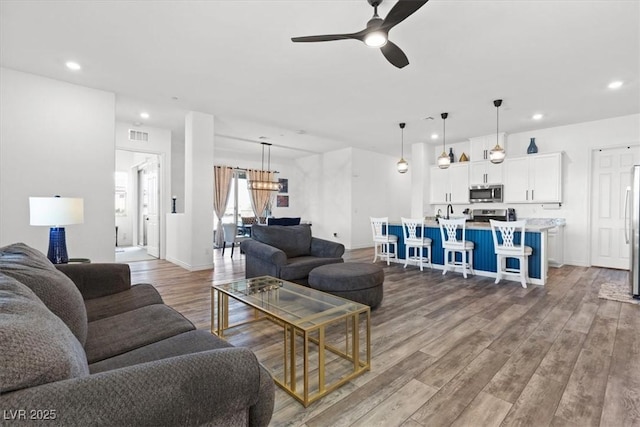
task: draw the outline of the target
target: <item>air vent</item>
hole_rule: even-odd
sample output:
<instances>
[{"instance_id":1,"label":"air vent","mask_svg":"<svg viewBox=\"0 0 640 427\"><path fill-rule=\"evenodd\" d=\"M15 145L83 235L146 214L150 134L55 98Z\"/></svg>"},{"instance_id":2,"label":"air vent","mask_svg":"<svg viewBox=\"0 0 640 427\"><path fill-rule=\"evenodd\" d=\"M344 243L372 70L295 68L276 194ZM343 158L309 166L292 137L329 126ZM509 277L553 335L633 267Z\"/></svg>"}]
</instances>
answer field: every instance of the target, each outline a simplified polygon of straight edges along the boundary
<instances>
[{"instance_id":1,"label":"air vent","mask_svg":"<svg viewBox=\"0 0 640 427\"><path fill-rule=\"evenodd\" d=\"M138 131L130 129L129 132L129 140L136 141L148 141L148 133L146 132Z\"/></svg>"}]
</instances>

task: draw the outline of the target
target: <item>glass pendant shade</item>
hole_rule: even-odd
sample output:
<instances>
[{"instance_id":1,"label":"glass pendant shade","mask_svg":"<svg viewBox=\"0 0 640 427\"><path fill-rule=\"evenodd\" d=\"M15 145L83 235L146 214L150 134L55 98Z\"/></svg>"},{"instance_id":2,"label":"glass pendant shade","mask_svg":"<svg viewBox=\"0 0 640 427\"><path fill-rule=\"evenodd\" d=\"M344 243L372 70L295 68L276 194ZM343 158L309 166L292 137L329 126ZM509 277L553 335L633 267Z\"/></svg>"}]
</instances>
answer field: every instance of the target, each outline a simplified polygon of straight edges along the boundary
<instances>
[{"instance_id":1,"label":"glass pendant shade","mask_svg":"<svg viewBox=\"0 0 640 427\"><path fill-rule=\"evenodd\" d=\"M446 152L444 150L441 155L438 157L437 162L439 168L444 169L448 168L450 165L450 159Z\"/></svg>"},{"instance_id":2,"label":"glass pendant shade","mask_svg":"<svg viewBox=\"0 0 640 427\"><path fill-rule=\"evenodd\" d=\"M409 167L409 166L408 162L404 159L403 154L403 144L404 146L403 139L404 129L406 125L405 123L399 123L399 128L400 126L402 134L401 145L401 158L397 163L397 171L402 174L406 173L408 171Z\"/></svg>"},{"instance_id":3,"label":"glass pendant shade","mask_svg":"<svg viewBox=\"0 0 640 427\"><path fill-rule=\"evenodd\" d=\"M448 113L441 113L441 117L443 120L443 150L442 154L438 157L437 162L439 169L445 169L450 166L451 160L449 156L446 152L445 146L446 136L446 129L445 122L448 116Z\"/></svg>"},{"instance_id":4,"label":"glass pendant shade","mask_svg":"<svg viewBox=\"0 0 640 427\"><path fill-rule=\"evenodd\" d=\"M489 158L490 156L490 161L495 164L502 163L506 157L506 153L504 149L498 144L490 151Z\"/></svg>"},{"instance_id":5,"label":"glass pendant shade","mask_svg":"<svg viewBox=\"0 0 640 427\"><path fill-rule=\"evenodd\" d=\"M490 151L489 156L491 163L498 164L503 162L506 156L505 150L499 144L499 108L502 104L502 100L494 100L493 102L496 109L496 146Z\"/></svg>"},{"instance_id":6,"label":"glass pendant shade","mask_svg":"<svg viewBox=\"0 0 640 427\"><path fill-rule=\"evenodd\" d=\"M408 162L403 158L401 158L400 161L397 162L397 168L398 172L402 174L407 172L409 167Z\"/></svg>"}]
</instances>

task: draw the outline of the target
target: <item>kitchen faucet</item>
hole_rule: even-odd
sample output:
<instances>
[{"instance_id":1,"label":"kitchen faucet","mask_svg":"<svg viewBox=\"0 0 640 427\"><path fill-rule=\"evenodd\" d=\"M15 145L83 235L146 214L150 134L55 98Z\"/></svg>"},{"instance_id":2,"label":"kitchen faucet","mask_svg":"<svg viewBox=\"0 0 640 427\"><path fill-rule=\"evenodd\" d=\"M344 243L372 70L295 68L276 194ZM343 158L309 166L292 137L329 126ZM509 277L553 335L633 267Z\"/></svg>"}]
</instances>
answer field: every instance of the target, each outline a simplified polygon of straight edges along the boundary
<instances>
[{"instance_id":1,"label":"kitchen faucet","mask_svg":"<svg viewBox=\"0 0 640 427\"><path fill-rule=\"evenodd\" d=\"M453 214L454 212L453 208L451 204L448 204L447 207L447 214L446 219L450 219L450 213Z\"/></svg>"}]
</instances>

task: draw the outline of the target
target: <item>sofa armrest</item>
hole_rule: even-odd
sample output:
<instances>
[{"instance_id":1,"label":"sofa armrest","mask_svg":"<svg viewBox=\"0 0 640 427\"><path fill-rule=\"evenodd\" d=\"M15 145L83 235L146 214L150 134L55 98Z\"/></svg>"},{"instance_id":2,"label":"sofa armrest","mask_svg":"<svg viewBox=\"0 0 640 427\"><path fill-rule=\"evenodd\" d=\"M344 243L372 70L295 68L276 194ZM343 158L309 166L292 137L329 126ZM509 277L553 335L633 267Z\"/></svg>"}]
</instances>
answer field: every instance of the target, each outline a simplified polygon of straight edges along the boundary
<instances>
[{"instance_id":1,"label":"sofa armrest","mask_svg":"<svg viewBox=\"0 0 640 427\"><path fill-rule=\"evenodd\" d=\"M260 378L262 368L251 351L243 348L225 348L175 357L67 380L24 389L0 396L0 405L6 412L25 409L27 416L32 413L53 414L56 425L84 426L101 425L226 425L249 418L249 425L266 426L271 418L268 408L254 413L262 415L263 419L250 419L252 406L259 404L261 397L273 406L273 388L270 396L260 396L261 387Z\"/></svg>"},{"instance_id":2,"label":"sofa armrest","mask_svg":"<svg viewBox=\"0 0 640 427\"><path fill-rule=\"evenodd\" d=\"M326 240L318 238L312 237L311 242L311 255L319 257L334 258L338 258L342 257L345 251L344 245L339 243Z\"/></svg>"},{"instance_id":3,"label":"sofa armrest","mask_svg":"<svg viewBox=\"0 0 640 427\"><path fill-rule=\"evenodd\" d=\"M94 263L92 264L59 264L55 266L71 279L79 289L82 295L85 300L101 297L128 290L131 286L130 268L128 264L106 263Z\"/></svg>"},{"instance_id":4,"label":"sofa armrest","mask_svg":"<svg viewBox=\"0 0 640 427\"><path fill-rule=\"evenodd\" d=\"M277 248L252 239L249 239L242 242L240 246L241 250L248 256L254 257L278 266L286 265L287 259L286 253Z\"/></svg>"}]
</instances>

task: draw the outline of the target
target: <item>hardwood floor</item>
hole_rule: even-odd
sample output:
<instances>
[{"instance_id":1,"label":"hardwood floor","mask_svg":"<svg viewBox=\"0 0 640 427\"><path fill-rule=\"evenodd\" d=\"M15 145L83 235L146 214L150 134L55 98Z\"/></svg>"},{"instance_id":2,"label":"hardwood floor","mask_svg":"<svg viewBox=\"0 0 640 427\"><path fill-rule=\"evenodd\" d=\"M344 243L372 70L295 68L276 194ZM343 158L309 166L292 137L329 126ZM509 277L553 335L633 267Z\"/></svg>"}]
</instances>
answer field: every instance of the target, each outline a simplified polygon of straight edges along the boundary
<instances>
[{"instance_id":1,"label":"hardwood floor","mask_svg":"<svg viewBox=\"0 0 640 427\"><path fill-rule=\"evenodd\" d=\"M384 299L381 306L372 313L372 370L305 408L276 386L276 404L271 426L517 426L623 426L640 425L640 305L598 299L598 293L601 282L626 282L627 272L615 270L566 266L550 270L549 281L546 287L531 285L525 290L516 282L493 283L493 279L470 276L466 281L461 274L449 273L445 276L438 270L420 272L417 267L380 264L385 270ZM215 250L215 270L190 273L166 261L144 261L131 263L133 283L154 283L166 302L203 329L210 328L210 285L244 277L244 256L223 257ZM230 343L251 347L262 362L277 355L279 346L272 343L281 337L259 323L229 331ZM371 262L372 248L346 252L347 261Z\"/></svg>"}]
</instances>

